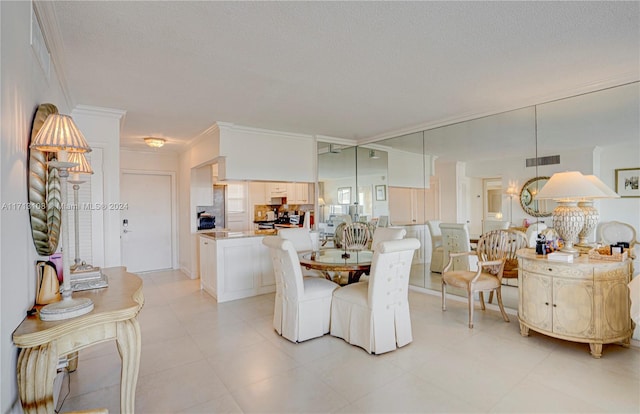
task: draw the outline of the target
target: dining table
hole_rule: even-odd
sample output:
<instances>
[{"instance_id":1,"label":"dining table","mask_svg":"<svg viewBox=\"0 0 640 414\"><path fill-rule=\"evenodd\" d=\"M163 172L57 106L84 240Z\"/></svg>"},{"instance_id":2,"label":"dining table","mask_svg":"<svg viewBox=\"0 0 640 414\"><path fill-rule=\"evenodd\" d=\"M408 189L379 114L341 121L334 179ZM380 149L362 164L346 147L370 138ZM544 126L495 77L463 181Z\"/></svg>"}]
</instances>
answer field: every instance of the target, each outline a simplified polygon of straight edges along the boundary
<instances>
[{"instance_id":1,"label":"dining table","mask_svg":"<svg viewBox=\"0 0 640 414\"><path fill-rule=\"evenodd\" d=\"M348 250L332 248L328 248L315 251L308 251L299 253L300 264L308 269L316 269L323 273L328 280L334 280L330 272L348 272L347 284L358 282L360 278L363 274L368 274L370 270L373 256L373 251L369 250Z\"/></svg>"}]
</instances>

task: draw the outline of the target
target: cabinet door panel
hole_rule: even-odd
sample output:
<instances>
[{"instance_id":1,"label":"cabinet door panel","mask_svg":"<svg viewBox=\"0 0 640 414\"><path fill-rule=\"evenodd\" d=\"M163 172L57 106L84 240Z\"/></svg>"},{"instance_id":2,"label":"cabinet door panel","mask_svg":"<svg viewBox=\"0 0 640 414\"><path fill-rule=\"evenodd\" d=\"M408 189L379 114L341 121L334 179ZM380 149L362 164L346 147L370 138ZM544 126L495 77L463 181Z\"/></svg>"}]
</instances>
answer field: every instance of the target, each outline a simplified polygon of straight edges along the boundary
<instances>
[{"instance_id":1,"label":"cabinet door panel","mask_svg":"<svg viewBox=\"0 0 640 414\"><path fill-rule=\"evenodd\" d=\"M225 293L229 293L234 292L252 289L254 288L255 262L252 260L247 260L247 245L241 245L239 246L224 246L222 254L224 255L224 278L225 284L224 289Z\"/></svg>"},{"instance_id":2,"label":"cabinet door panel","mask_svg":"<svg viewBox=\"0 0 640 414\"><path fill-rule=\"evenodd\" d=\"M552 331L552 316L551 307L552 291L551 278L534 274L524 271L522 275L522 296L528 299L521 302L522 319L527 322L543 330Z\"/></svg>"},{"instance_id":3,"label":"cabinet door panel","mask_svg":"<svg viewBox=\"0 0 640 414\"><path fill-rule=\"evenodd\" d=\"M625 280L617 280L602 282L599 286L602 291L603 300L604 304L603 309L604 316L603 333L604 338L620 335L631 328L629 313L630 306L629 299L629 289Z\"/></svg>"},{"instance_id":4,"label":"cabinet door panel","mask_svg":"<svg viewBox=\"0 0 640 414\"><path fill-rule=\"evenodd\" d=\"M593 305L593 284L592 280L582 281L559 278L555 278L553 284L553 293L554 299L553 306L553 331L557 333L575 336L584 336L591 337L595 334L593 316L594 318Z\"/></svg>"}]
</instances>

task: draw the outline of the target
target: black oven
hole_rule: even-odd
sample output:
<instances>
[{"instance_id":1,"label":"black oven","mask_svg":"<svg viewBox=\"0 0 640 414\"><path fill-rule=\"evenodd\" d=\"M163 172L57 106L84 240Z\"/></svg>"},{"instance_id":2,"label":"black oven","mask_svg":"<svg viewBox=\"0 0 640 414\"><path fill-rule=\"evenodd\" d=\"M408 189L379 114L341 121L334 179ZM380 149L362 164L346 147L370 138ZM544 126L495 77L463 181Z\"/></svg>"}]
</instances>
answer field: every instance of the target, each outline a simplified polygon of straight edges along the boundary
<instances>
[{"instance_id":1,"label":"black oven","mask_svg":"<svg viewBox=\"0 0 640 414\"><path fill-rule=\"evenodd\" d=\"M199 230L203 230L214 229L215 227L215 216L213 216L207 213L203 212L198 212L197 223L198 221L197 228Z\"/></svg>"}]
</instances>

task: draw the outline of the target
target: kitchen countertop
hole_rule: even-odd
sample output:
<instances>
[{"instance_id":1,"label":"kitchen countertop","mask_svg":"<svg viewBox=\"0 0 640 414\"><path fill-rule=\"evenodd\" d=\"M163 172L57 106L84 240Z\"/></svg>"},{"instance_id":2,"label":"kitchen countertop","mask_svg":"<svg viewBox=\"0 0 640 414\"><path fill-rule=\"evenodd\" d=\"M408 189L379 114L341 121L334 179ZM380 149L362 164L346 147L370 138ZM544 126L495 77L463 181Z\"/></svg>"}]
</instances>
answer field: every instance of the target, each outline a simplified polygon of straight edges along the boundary
<instances>
[{"instance_id":1,"label":"kitchen countertop","mask_svg":"<svg viewBox=\"0 0 640 414\"><path fill-rule=\"evenodd\" d=\"M242 238L258 237L262 237L270 235L276 235L276 230L272 229L265 229L267 230L243 231L223 231L209 232L204 231L198 234L200 235L214 240L235 239Z\"/></svg>"}]
</instances>

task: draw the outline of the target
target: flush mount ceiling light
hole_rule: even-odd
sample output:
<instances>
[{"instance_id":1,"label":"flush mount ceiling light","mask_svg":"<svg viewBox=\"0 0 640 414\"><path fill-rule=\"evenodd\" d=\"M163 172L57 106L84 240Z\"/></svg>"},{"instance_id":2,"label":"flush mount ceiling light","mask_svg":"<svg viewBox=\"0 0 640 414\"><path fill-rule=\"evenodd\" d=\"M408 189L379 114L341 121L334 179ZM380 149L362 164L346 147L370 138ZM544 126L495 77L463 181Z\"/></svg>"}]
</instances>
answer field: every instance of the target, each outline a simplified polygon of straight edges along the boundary
<instances>
[{"instance_id":1,"label":"flush mount ceiling light","mask_svg":"<svg viewBox=\"0 0 640 414\"><path fill-rule=\"evenodd\" d=\"M144 139L145 143L150 147L155 148L159 148L165 145L166 140L162 138L148 137Z\"/></svg>"},{"instance_id":2,"label":"flush mount ceiling light","mask_svg":"<svg viewBox=\"0 0 640 414\"><path fill-rule=\"evenodd\" d=\"M379 159L380 157L376 152L376 151L372 149L372 150L369 151L369 158L374 159Z\"/></svg>"}]
</instances>

